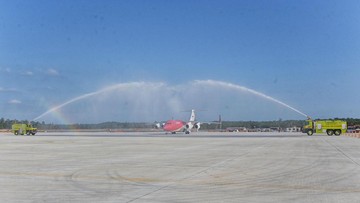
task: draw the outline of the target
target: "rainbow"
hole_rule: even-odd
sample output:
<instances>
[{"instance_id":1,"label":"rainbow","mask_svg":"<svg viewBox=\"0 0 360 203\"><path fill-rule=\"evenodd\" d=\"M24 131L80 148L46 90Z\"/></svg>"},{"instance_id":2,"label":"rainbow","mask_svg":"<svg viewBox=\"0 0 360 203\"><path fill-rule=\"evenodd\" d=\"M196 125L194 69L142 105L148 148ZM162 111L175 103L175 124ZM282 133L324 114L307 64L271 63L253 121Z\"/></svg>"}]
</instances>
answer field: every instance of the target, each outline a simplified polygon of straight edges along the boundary
<instances>
[{"instance_id":1,"label":"rainbow","mask_svg":"<svg viewBox=\"0 0 360 203\"><path fill-rule=\"evenodd\" d=\"M106 87L97 91L92 92L81 95L77 97L71 99L61 104L51 108L45 112L33 119L31 120L36 121L45 116L51 113L52 114L61 121L65 123L71 123L70 120L65 117L60 111L61 108L77 101L85 99L105 92L112 91L118 89L124 89L136 87L149 87L150 85L156 87L161 87L165 84L161 83L154 83L136 82L133 82L129 83L121 83L114 85Z\"/></svg>"}]
</instances>

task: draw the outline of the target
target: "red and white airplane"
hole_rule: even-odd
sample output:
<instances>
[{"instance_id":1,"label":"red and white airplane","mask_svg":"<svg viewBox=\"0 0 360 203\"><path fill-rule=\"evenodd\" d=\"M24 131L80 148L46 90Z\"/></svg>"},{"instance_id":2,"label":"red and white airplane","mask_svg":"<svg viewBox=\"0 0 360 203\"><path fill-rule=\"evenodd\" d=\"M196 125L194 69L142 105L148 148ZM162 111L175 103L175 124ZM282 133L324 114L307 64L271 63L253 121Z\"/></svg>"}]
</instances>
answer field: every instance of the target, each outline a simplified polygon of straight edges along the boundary
<instances>
[{"instance_id":1,"label":"red and white airplane","mask_svg":"<svg viewBox=\"0 0 360 203\"><path fill-rule=\"evenodd\" d=\"M200 128L200 122L197 122L195 119L195 110L191 110L191 114L190 118L188 122L185 122L181 120L168 120L163 126L163 130L166 132L170 132L173 134L175 134L177 132L185 132L185 134L189 134L190 133L192 129L196 129L198 131Z\"/></svg>"}]
</instances>

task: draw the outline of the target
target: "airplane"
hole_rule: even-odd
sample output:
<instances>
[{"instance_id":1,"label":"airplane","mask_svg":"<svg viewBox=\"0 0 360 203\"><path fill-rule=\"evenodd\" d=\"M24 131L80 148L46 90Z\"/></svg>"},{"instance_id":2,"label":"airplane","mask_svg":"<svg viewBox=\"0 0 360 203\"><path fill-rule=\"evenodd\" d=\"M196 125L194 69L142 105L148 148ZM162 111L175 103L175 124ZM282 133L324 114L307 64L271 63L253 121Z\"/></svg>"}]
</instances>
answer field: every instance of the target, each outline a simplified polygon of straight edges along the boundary
<instances>
[{"instance_id":1,"label":"airplane","mask_svg":"<svg viewBox=\"0 0 360 203\"><path fill-rule=\"evenodd\" d=\"M201 123L196 121L195 112L195 110L191 110L191 113L190 118L188 122L185 122L181 120L168 120L163 126L163 130L167 133L169 132L173 134L176 134L176 132L185 132L185 134L190 134L190 133L192 129L196 129L198 131L200 128Z\"/></svg>"}]
</instances>

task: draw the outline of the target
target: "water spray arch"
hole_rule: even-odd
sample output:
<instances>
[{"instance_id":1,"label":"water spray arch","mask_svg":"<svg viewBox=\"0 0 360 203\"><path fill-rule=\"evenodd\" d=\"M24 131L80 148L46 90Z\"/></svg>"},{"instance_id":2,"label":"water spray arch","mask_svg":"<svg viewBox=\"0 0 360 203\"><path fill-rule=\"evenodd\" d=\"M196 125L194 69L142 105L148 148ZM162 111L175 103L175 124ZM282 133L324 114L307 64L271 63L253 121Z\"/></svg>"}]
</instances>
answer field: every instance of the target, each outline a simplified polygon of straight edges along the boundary
<instances>
[{"instance_id":1,"label":"water spray arch","mask_svg":"<svg viewBox=\"0 0 360 203\"><path fill-rule=\"evenodd\" d=\"M61 104L51 108L45 112L38 116L33 119L33 121L36 121L49 114L57 111L66 106L75 102L95 96L107 92L121 89L132 88L136 87L139 88L150 85L154 87L159 87L163 86L163 83L154 83L136 82L133 82L129 83L121 83L114 85L109 86L99 90L81 95L77 97L75 97Z\"/></svg>"},{"instance_id":2,"label":"water spray arch","mask_svg":"<svg viewBox=\"0 0 360 203\"><path fill-rule=\"evenodd\" d=\"M64 107L79 101L87 99L105 93L114 91L118 91L123 92L128 89L133 90L133 94L141 94L141 90L147 89L149 91L155 91L159 94L164 94L159 100L165 100L170 104L165 108L169 108L175 106L178 111L185 107L181 105L181 100L177 99L178 96L185 95L188 88L201 87L204 89L212 88L216 87L234 91L242 92L246 92L258 97L262 98L273 103L280 105L305 117L307 117L307 115L299 110L279 100L257 91L249 88L231 83L221 81L211 80L195 80L187 85L169 86L163 83L139 82L121 83L109 86L99 90L81 95L68 100L61 104L51 108L33 119L34 122L50 114L59 114L60 109L64 108ZM198 91L201 93L201 90Z\"/></svg>"},{"instance_id":3,"label":"water spray arch","mask_svg":"<svg viewBox=\"0 0 360 203\"><path fill-rule=\"evenodd\" d=\"M309 116L299 110L279 100L265 94L249 88L242 86L230 83L220 81L210 80L197 80L193 82L195 83L194 84L202 85L215 86L220 86L226 88L232 89L234 90L247 92L262 98L266 99L270 101L281 105L305 117L307 117Z\"/></svg>"}]
</instances>

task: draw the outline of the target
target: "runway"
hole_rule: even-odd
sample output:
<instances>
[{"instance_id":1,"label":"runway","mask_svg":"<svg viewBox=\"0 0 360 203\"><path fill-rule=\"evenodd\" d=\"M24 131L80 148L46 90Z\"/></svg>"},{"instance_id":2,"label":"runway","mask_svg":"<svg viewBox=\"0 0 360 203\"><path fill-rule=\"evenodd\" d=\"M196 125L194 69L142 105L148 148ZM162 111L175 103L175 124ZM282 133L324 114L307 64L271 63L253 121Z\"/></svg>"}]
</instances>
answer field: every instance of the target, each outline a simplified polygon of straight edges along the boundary
<instances>
[{"instance_id":1,"label":"runway","mask_svg":"<svg viewBox=\"0 0 360 203\"><path fill-rule=\"evenodd\" d=\"M307 136L303 134L287 133L216 133L199 132L188 135L180 134L174 135L154 132L145 133L73 132L65 133L40 133L35 136L16 136L9 134L0 133L0 202L7 202L317 202L360 202L360 139L343 136L329 136L321 135Z\"/></svg>"}]
</instances>

